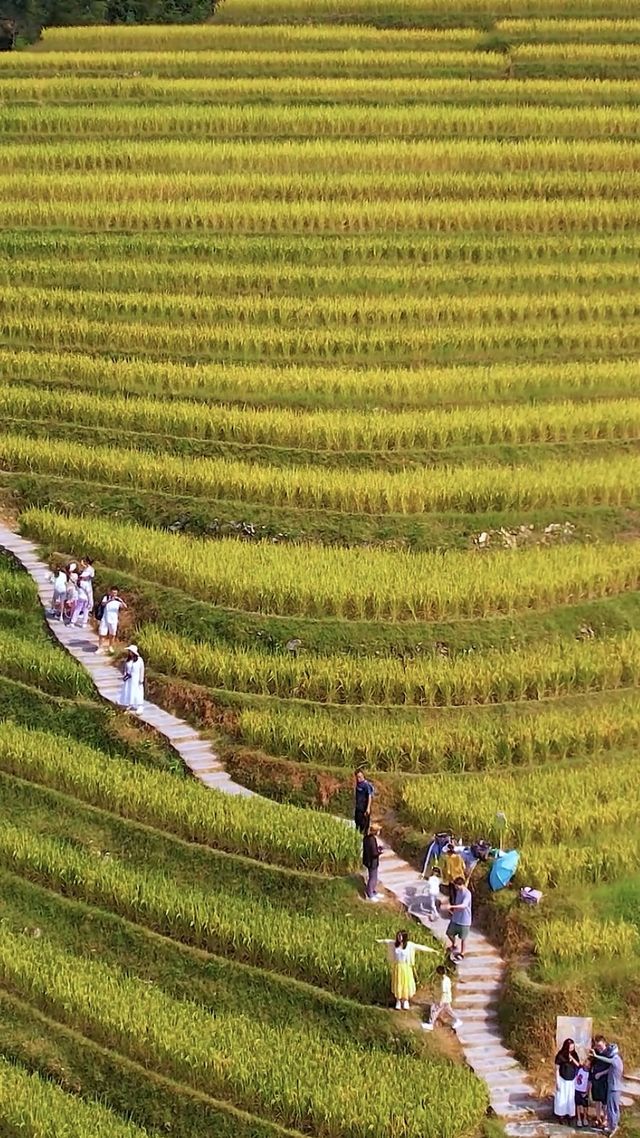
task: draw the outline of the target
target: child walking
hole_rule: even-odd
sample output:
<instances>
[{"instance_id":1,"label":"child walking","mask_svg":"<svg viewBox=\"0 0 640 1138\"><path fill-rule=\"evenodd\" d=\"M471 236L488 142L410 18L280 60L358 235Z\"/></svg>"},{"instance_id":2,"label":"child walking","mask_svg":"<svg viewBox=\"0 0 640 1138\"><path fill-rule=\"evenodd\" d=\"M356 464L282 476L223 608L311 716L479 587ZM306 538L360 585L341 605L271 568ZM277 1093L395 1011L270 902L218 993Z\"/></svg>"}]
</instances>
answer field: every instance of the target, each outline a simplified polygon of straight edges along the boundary
<instances>
[{"instance_id":1,"label":"child walking","mask_svg":"<svg viewBox=\"0 0 640 1138\"><path fill-rule=\"evenodd\" d=\"M410 1007L410 1000L416 993L416 984L414 971L415 955L417 951L435 953L435 949L410 941L407 930L401 930L396 935L395 940L378 938L376 942L389 946L389 953L391 964L391 988L396 1001L395 1006L396 1010L403 1009L407 1011Z\"/></svg>"},{"instance_id":2,"label":"child walking","mask_svg":"<svg viewBox=\"0 0 640 1138\"><path fill-rule=\"evenodd\" d=\"M441 871L438 866L433 866L429 875L426 880L427 890L425 898L425 907L427 911L430 922L434 922L437 918L439 909L440 895L440 891L442 883Z\"/></svg>"},{"instance_id":3,"label":"child walking","mask_svg":"<svg viewBox=\"0 0 640 1138\"><path fill-rule=\"evenodd\" d=\"M440 997L438 1002L432 1005L429 1021L422 1024L423 1030L432 1031L437 1021L444 1016L448 1017L454 1031L460 1029L463 1025L461 1020L457 1018L452 1007L452 982L444 966L440 964L435 971L440 978Z\"/></svg>"}]
</instances>

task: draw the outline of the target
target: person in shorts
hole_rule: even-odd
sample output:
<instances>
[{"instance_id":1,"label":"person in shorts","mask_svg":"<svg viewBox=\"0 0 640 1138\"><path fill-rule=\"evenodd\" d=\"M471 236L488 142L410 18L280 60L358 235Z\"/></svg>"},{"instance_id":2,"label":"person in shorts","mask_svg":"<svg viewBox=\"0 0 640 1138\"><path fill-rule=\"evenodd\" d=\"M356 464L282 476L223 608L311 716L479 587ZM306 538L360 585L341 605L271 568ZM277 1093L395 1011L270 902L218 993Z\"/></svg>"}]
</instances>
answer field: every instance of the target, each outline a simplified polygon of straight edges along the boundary
<instances>
[{"instance_id":1,"label":"person in shorts","mask_svg":"<svg viewBox=\"0 0 640 1138\"><path fill-rule=\"evenodd\" d=\"M117 587L111 587L108 593L102 598L101 605L102 610L98 630L99 648L103 648L106 644L110 653L114 653L114 644L117 634L120 611L127 608L125 601L119 594Z\"/></svg>"},{"instance_id":2,"label":"person in shorts","mask_svg":"<svg viewBox=\"0 0 640 1138\"><path fill-rule=\"evenodd\" d=\"M471 892L466 885L464 877L458 876L453 883L456 890L454 903L449 906L451 916L446 932L450 945L450 953L453 960L460 960L464 958L466 940L470 931L472 919L472 897Z\"/></svg>"}]
</instances>

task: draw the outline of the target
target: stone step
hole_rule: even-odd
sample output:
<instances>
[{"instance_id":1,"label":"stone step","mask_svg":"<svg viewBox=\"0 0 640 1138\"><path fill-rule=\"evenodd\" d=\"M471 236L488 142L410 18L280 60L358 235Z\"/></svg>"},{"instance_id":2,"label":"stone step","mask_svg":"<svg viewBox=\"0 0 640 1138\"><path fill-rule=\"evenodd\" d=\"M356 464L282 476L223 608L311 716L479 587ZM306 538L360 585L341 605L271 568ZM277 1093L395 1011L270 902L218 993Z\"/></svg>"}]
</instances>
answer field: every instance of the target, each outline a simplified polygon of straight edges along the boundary
<instances>
[{"instance_id":1,"label":"stone step","mask_svg":"<svg viewBox=\"0 0 640 1138\"><path fill-rule=\"evenodd\" d=\"M497 1005L498 1001L498 995L497 990L493 997L490 993L482 992L475 992L465 993L458 990L455 1001L456 1005L459 1009L470 1007L475 1007L482 1006L491 1007Z\"/></svg>"},{"instance_id":2,"label":"stone step","mask_svg":"<svg viewBox=\"0 0 640 1138\"><path fill-rule=\"evenodd\" d=\"M507 1122L504 1128L508 1138L567 1138L567 1128L562 1126L540 1120L530 1120L532 1121L512 1122Z\"/></svg>"},{"instance_id":3,"label":"stone step","mask_svg":"<svg viewBox=\"0 0 640 1138\"><path fill-rule=\"evenodd\" d=\"M213 752L209 750L209 753L200 757L194 757L190 755L183 755L184 760L192 771L204 773L213 769L221 769L221 764Z\"/></svg>"},{"instance_id":4,"label":"stone step","mask_svg":"<svg viewBox=\"0 0 640 1138\"><path fill-rule=\"evenodd\" d=\"M468 1045L463 1048L465 1058L470 1067L483 1077L499 1066L505 1070L522 1070L517 1062L514 1069L512 1055L503 1056L502 1054L496 1054L490 1045L484 1048L473 1045Z\"/></svg>"},{"instance_id":5,"label":"stone step","mask_svg":"<svg viewBox=\"0 0 640 1138\"><path fill-rule=\"evenodd\" d=\"M501 1040L501 1031L499 1022L497 1018L493 1013L493 1009L489 1008L477 1009L466 1009L456 1005L455 1010L458 1017L463 1023L465 1033L470 1036L482 1031L493 1032L497 1040ZM474 1010L480 1013L476 1016L473 1015Z\"/></svg>"},{"instance_id":6,"label":"stone step","mask_svg":"<svg viewBox=\"0 0 640 1138\"><path fill-rule=\"evenodd\" d=\"M500 986L499 982L495 979L483 979L469 978L463 976L458 978L457 983L457 992L461 995L465 994L488 993L494 993Z\"/></svg>"},{"instance_id":7,"label":"stone step","mask_svg":"<svg viewBox=\"0 0 640 1138\"><path fill-rule=\"evenodd\" d=\"M464 1045L464 1052L466 1060L473 1069L482 1069L484 1073L489 1069L494 1070L504 1065L504 1069L513 1069L512 1064L514 1057L510 1052L504 1050L495 1040L484 1043L471 1043Z\"/></svg>"},{"instance_id":8,"label":"stone step","mask_svg":"<svg viewBox=\"0 0 640 1138\"><path fill-rule=\"evenodd\" d=\"M484 1078L493 1094L503 1093L505 1097L512 1098L516 1096L520 1099L527 1100L527 1106L536 1101L532 1087L522 1071L513 1068L511 1071L489 1073L485 1074Z\"/></svg>"}]
</instances>

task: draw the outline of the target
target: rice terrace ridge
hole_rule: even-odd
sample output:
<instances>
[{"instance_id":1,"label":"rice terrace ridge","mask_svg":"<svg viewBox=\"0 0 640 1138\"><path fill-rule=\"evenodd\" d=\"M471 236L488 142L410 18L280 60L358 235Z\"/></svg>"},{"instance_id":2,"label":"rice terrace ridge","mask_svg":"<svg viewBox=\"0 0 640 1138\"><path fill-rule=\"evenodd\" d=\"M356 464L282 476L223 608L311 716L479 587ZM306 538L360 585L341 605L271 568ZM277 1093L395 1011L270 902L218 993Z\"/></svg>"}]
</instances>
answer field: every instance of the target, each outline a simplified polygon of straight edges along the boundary
<instances>
[{"instance_id":1,"label":"rice terrace ridge","mask_svg":"<svg viewBox=\"0 0 640 1138\"><path fill-rule=\"evenodd\" d=\"M206 0L0 5L0 666L0 1134L18 1138L553 1138L557 1116L617 1127L614 1106L592 1102L598 1060L621 1110L620 1138L640 1135L640 759L640 9L622 0ZM447 841L437 847L442 886L421 876L434 834L450 835L459 848L517 851L515 875L495 889L496 854L465 867L462 885L448 881ZM584 1109L555 1020L568 1015L599 1036ZM122 701L122 667L134 669L143 709ZM354 771L361 769L360 808L354 826ZM467 883L473 930L466 936Z\"/></svg>"}]
</instances>

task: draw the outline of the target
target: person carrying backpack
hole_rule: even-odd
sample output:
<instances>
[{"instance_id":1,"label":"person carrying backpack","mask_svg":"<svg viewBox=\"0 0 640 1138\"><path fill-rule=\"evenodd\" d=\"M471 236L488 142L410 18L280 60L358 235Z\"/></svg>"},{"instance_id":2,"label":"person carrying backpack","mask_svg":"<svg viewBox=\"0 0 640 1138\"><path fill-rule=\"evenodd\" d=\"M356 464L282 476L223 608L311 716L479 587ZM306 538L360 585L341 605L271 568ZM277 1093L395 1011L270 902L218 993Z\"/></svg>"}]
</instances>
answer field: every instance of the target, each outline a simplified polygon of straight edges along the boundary
<instances>
[{"instance_id":1,"label":"person carrying backpack","mask_svg":"<svg viewBox=\"0 0 640 1138\"><path fill-rule=\"evenodd\" d=\"M100 616L96 611L96 617L100 621L98 630L99 648L102 649L106 643L111 654L114 650L114 642L117 635L120 611L127 608L126 602L120 597L117 587L111 587L109 591L102 599L98 608Z\"/></svg>"}]
</instances>

